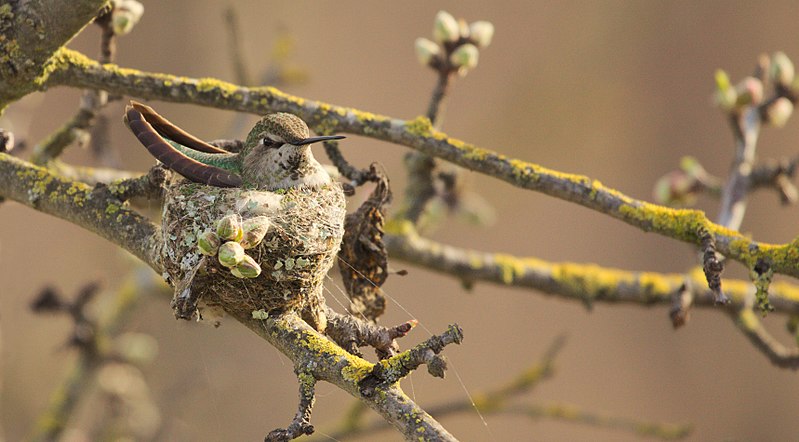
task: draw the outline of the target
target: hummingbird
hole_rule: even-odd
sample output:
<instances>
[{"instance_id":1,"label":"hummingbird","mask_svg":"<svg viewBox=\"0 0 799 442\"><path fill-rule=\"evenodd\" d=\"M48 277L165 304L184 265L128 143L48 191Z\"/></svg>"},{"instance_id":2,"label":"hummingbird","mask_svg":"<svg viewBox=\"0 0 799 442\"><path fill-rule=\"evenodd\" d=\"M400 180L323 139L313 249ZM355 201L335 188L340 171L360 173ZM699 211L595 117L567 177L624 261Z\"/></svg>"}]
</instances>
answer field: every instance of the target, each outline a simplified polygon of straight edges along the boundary
<instances>
[{"instance_id":1,"label":"hummingbird","mask_svg":"<svg viewBox=\"0 0 799 442\"><path fill-rule=\"evenodd\" d=\"M232 153L205 142L181 129L157 113L147 105L131 100L125 111L124 121L137 138L156 159L190 181L217 187L239 187L248 189L271 191L299 186L316 187L330 183L330 176L312 154L310 144L322 141L344 139L339 135L310 137L309 128L303 120L293 114L280 112L266 115L250 131L239 152Z\"/></svg>"}]
</instances>

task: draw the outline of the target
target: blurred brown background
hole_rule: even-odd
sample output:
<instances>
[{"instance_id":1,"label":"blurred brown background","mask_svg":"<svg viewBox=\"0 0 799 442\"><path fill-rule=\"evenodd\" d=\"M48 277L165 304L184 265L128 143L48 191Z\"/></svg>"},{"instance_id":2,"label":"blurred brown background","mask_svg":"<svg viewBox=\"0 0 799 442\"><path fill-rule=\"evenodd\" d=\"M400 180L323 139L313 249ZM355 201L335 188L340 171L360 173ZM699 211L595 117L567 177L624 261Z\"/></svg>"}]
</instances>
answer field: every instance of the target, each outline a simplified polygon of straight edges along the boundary
<instances>
[{"instance_id":1,"label":"blurred brown background","mask_svg":"<svg viewBox=\"0 0 799 442\"><path fill-rule=\"evenodd\" d=\"M261 2L232 2L240 16L243 49L253 75L267 68L272 45L282 27L295 39L292 63L308 71L310 83L285 88L289 93L406 119L424 113L435 76L418 65L412 48L415 37L430 37L434 14L441 8L468 20L490 20L496 27L494 42L481 54L479 67L454 85L442 129L456 137L562 171L586 174L635 197L650 200L653 182L688 154L696 156L713 174L726 175L733 149L727 123L711 103L714 69L725 68L736 81L751 72L758 53L782 50L799 61L798 3L792 1L748 2L641 1L477 2ZM569 335L555 376L523 401L534 403L564 402L610 415L695 425L691 440L767 441L794 440L799 432L799 383L794 372L774 368L738 331L726 315L706 309L695 311L689 326L674 332L668 320L668 307L646 308L598 304L593 311L536 292L479 284L469 294L453 279L394 261L394 268L409 268L410 276L391 278L385 288L411 315L392 304L383 322L394 323L414 317L435 333L455 321L465 329L466 341L445 351L454 368L445 380L431 379L423 370L404 382L404 389L424 407L465 397L458 376L472 394L496 387L536 360L557 334ZM296 408L296 384L289 360L231 320L218 329L173 320L167 300L152 300L137 311L131 328L154 335L161 349L158 358L145 372L166 424L165 440L261 440L268 430L288 423ZM86 280L98 278L113 289L132 261L110 244L79 228L12 203L0 206L0 292L2 323L3 425L9 442L24 438L75 355L62 347L69 321L33 315L26 306L43 284L54 284L70 295ZM452 221L434 237L462 246L559 261L591 262L628 269L679 273L695 263L690 246L640 231L580 207L467 172L468 180L496 206L498 222L485 230ZM119 41L118 64L150 71L233 80L223 19L224 1L145 1L145 16L133 33ZM629 433L560 422L487 415L487 430L475 413L442 419L445 426L463 440L637 440ZM60 88L29 97L11 107L1 121L30 143L37 142L75 112L80 91ZM797 208L781 208L775 193L755 193L742 229L762 241L785 242L797 235ZM155 109L190 131L206 139L245 135L227 133L235 117L233 113L156 101ZM363 166L376 159L385 165L397 193L404 187L403 147L351 136L342 146L349 159ZM128 168L144 171L154 162L121 125L122 106L118 102L106 109L113 123L112 140ZM313 422L323 432L336 422L353 399L329 385L320 384ZM792 120L784 130L765 129L760 142L760 158L795 154L799 123ZM89 27L70 46L96 57L99 30ZM774 314L765 321L781 340L790 344L783 317ZM72 148L66 158L88 163L89 154ZM420 327L402 344L406 347L428 336ZM699 206L715 217L717 202L705 198ZM724 276L745 276L739 265L732 264ZM399 440L391 430L379 436Z\"/></svg>"}]
</instances>

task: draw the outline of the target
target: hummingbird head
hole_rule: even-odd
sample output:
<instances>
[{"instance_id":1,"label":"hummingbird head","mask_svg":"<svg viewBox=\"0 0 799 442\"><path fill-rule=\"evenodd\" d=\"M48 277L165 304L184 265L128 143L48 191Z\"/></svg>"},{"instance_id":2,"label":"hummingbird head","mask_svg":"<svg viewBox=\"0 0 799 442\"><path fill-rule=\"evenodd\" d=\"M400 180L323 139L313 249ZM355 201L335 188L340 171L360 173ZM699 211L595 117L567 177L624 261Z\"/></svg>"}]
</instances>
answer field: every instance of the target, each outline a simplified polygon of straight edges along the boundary
<instances>
[{"instance_id":1,"label":"hummingbird head","mask_svg":"<svg viewBox=\"0 0 799 442\"><path fill-rule=\"evenodd\" d=\"M280 112L264 116L254 127L249 133L245 143L245 147L252 148L261 146L267 149L280 149L289 147L300 148L316 142L328 140L335 140L345 138L342 136L330 136L310 137L310 132L308 127L304 121L295 115L288 113Z\"/></svg>"},{"instance_id":2,"label":"hummingbird head","mask_svg":"<svg viewBox=\"0 0 799 442\"><path fill-rule=\"evenodd\" d=\"M341 139L345 136L326 136L310 137L310 131L305 122L295 115L288 113L274 113L263 117L248 134L242 153L244 162L244 173L250 182L255 182L268 188L303 184L314 185L329 181L327 174L313 157L309 145L321 141Z\"/></svg>"}]
</instances>

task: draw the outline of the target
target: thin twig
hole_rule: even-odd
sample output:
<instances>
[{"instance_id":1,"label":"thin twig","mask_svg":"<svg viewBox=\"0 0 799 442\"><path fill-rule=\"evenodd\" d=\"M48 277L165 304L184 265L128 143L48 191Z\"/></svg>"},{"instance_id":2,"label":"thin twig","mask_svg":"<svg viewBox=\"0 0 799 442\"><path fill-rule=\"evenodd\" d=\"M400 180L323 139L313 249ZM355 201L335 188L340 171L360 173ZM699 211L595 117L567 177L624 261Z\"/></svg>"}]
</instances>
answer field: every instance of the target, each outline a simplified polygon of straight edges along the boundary
<instances>
[{"instance_id":1,"label":"thin twig","mask_svg":"<svg viewBox=\"0 0 799 442\"><path fill-rule=\"evenodd\" d=\"M130 276L117 290L113 296L114 302L110 307L102 312L102 316L97 320L94 332L83 347L92 351L81 351L77 360L59 387L55 389L48 407L38 419L35 430L29 440L36 441L49 441L58 440L72 418L75 411L87 392L92 391L88 387L109 354L98 345L99 341L116 335L126 323L142 295L158 289L164 290L165 286L151 271L140 267L133 271Z\"/></svg>"},{"instance_id":2,"label":"thin twig","mask_svg":"<svg viewBox=\"0 0 799 442\"><path fill-rule=\"evenodd\" d=\"M239 25L238 16L235 8L231 5L225 9L224 15L225 21L225 26L228 36L228 48L230 57L230 61L233 68L235 81L240 84L251 84L249 73L241 50L242 46L242 40L239 31Z\"/></svg>"},{"instance_id":3,"label":"thin twig","mask_svg":"<svg viewBox=\"0 0 799 442\"><path fill-rule=\"evenodd\" d=\"M108 94L104 91L93 89L87 89L82 93L78 111L69 121L42 142L34 147L31 160L34 164L44 165L58 158L63 152L65 148L77 140L85 144L87 139L91 138L90 131L98 120L99 112L104 108L108 101ZM100 63L106 64L114 62L116 55L116 36L111 22L112 8L103 8L93 22L101 27ZM93 147L92 151L99 157L108 155L108 149L106 144L107 136L101 135L101 139L91 143ZM107 130L106 126L100 125L100 130ZM110 164L115 161L115 157L111 157Z\"/></svg>"},{"instance_id":4,"label":"thin twig","mask_svg":"<svg viewBox=\"0 0 799 442\"><path fill-rule=\"evenodd\" d=\"M614 428L663 439L677 439L687 436L691 430L690 425L676 425L652 422L644 422L636 419L607 416L581 410L575 407L556 404L540 405L518 405L509 402L514 399L527 396L542 382L554 376L554 361L564 346L565 340L564 336L558 336L551 344L541 359L501 386L485 392L473 394L474 402L464 399L431 406L427 410L439 419L455 414L471 412L475 407L482 413L509 415L520 415L536 418L546 418L566 420L607 428ZM389 425L385 421L377 420L363 422L365 408L359 403L354 403L339 429L324 432L326 438L347 439L367 434L374 436L375 432L388 429ZM312 440L323 440L323 437L317 437ZM572 414L566 413L568 409Z\"/></svg>"},{"instance_id":5,"label":"thin twig","mask_svg":"<svg viewBox=\"0 0 799 442\"><path fill-rule=\"evenodd\" d=\"M720 212L717 218L717 223L733 230L739 230L746 210L746 199L750 186L750 178L754 163L758 137L761 125L759 110L755 107L747 107L739 114L734 112L730 117L731 124L736 141L736 152L730 175L722 193L721 206Z\"/></svg>"},{"instance_id":6,"label":"thin twig","mask_svg":"<svg viewBox=\"0 0 799 442\"><path fill-rule=\"evenodd\" d=\"M437 194L433 182L434 178L433 173L436 167L436 162L430 155L420 152L410 152L406 155L405 162L408 173L408 180L402 205L402 216L416 225L425 211L429 201ZM448 62L439 64L437 68L437 82L431 96L426 115L432 126L438 128L441 124L440 114L454 72Z\"/></svg>"},{"instance_id":7,"label":"thin twig","mask_svg":"<svg viewBox=\"0 0 799 442\"><path fill-rule=\"evenodd\" d=\"M783 368L788 368L794 370L799 370L799 348L795 347L789 348L783 345L766 330L761 321L754 312L751 306L745 306L737 311L732 317L739 328L750 341L757 348L776 366Z\"/></svg>"}]
</instances>

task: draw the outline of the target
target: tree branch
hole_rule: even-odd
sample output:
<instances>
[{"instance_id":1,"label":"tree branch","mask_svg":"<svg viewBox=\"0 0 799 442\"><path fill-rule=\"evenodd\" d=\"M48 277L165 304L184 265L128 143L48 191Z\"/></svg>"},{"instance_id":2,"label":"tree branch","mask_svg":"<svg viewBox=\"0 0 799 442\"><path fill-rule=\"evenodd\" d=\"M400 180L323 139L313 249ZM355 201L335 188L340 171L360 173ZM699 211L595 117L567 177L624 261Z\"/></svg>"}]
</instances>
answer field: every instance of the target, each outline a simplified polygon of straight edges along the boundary
<instances>
[{"instance_id":1,"label":"tree branch","mask_svg":"<svg viewBox=\"0 0 799 442\"><path fill-rule=\"evenodd\" d=\"M789 368L793 370L799 370L799 348L787 348L776 339L763 327L762 323L753 310L751 306L746 306L737 310L732 316L739 328L755 347L768 357L771 362L775 365L782 368ZM773 292L768 294L770 298L774 296Z\"/></svg>"},{"instance_id":2,"label":"tree branch","mask_svg":"<svg viewBox=\"0 0 799 442\"><path fill-rule=\"evenodd\" d=\"M52 66L51 55L70 40L94 18L100 9L109 0L76 0L66 2L62 0L41 0L37 1L3 1L0 5L0 34L5 38L0 41L0 114L10 102L41 88Z\"/></svg>"},{"instance_id":3,"label":"tree branch","mask_svg":"<svg viewBox=\"0 0 799 442\"><path fill-rule=\"evenodd\" d=\"M562 336L555 339L541 359L528 367L511 380L493 389L474 394L475 402L468 400L460 400L427 407L430 413L440 419L447 416L459 413L467 413L476 408L482 413L490 413L508 415L519 415L535 418L546 417L608 428L616 428L637 433L638 435L657 437L664 439L680 439L691 433L691 425L668 424L641 421L637 419L607 416L580 410L575 407L558 404L536 405L519 405L511 403L512 399L530 394L540 383L554 375L554 360L566 341ZM386 429L389 425L384 421L362 422L364 416L361 403L355 403L338 429L327 431L329 437L337 440L367 434L373 435L377 431ZM312 440L323 440L322 436Z\"/></svg>"},{"instance_id":4,"label":"tree branch","mask_svg":"<svg viewBox=\"0 0 799 442\"><path fill-rule=\"evenodd\" d=\"M260 320L244 315L235 317L238 321L269 342L297 364L302 364L302 370L319 380L323 380L335 385L363 402L382 416L408 439L416 440L422 433L426 440L455 441L456 439L434 419L402 392L398 383L377 386L377 394L365 397L360 390L360 382L374 370L374 364L348 353L318 333L295 314L291 313Z\"/></svg>"},{"instance_id":5,"label":"tree branch","mask_svg":"<svg viewBox=\"0 0 799 442\"><path fill-rule=\"evenodd\" d=\"M64 85L83 88L96 88L129 95L175 102L187 102L219 108L262 114L277 111L291 112L301 116L319 133L338 132L353 133L404 145L472 170L500 179L518 187L539 192L574 203L611 216L635 227L700 246L699 228L705 228L715 239L717 251L750 267L760 258L771 262L775 272L799 277L795 256L799 256L799 238L788 244L776 245L756 242L742 234L713 223L700 210L672 209L635 199L586 176L564 173L503 155L451 137L432 128L430 121L423 117L406 121L288 95L272 87L248 88L209 78L194 79L163 74L152 74L97 63L74 51L62 49L55 55L57 61L47 86Z\"/></svg>"},{"instance_id":6,"label":"tree branch","mask_svg":"<svg viewBox=\"0 0 799 442\"><path fill-rule=\"evenodd\" d=\"M51 441L60 439L82 399L91 389L87 387L92 383L98 370L110 355L108 348L103 348L101 352L91 352L81 351L77 360L59 387L55 389L47 409L39 418L30 440L35 441ZM114 302L109 309L104 310L96 325L97 329L91 338L97 341L110 339L118 334L121 328L127 321L142 295L155 290L163 290L166 286L155 278L148 269L146 275L141 274L143 267L134 270L114 295Z\"/></svg>"},{"instance_id":7,"label":"tree branch","mask_svg":"<svg viewBox=\"0 0 799 442\"><path fill-rule=\"evenodd\" d=\"M128 208L105 186L91 188L84 184L57 177L47 170L5 154L0 154L0 195L16 201L40 211L59 217L94 232L135 255L159 273L163 270L157 246L160 242L160 227ZM397 384L377 386L379 393L367 398L360 393L358 383L372 372L374 365L350 354L314 331L296 315L285 315L278 318L261 321L243 315L236 319L273 345L299 365L314 368L305 370L319 380L328 381L362 400L388 420L407 437L415 436L421 431L429 437L439 440L456 440L441 425L403 393Z\"/></svg>"},{"instance_id":8,"label":"tree branch","mask_svg":"<svg viewBox=\"0 0 799 442\"><path fill-rule=\"evenodd\" d=\"M47 170L6 154L0 154L0 196L13 200L42 212L64 219L93 232L133 254L159 273L163 270L159 253L161 240L160 227L136 212L127 208L125 203L116 197L107 186L99 185L93 188L85 184L59 177Z\"/></svg>"},{"instance_id":9,"label":"tree branch","mask_svg":"<svg viewBox=\"0 0 799 442\"><path fill-rule=\"evenodd\" d=\"M420 236L410 222L388 223L384 239L391 258L401 260L456 277L468 285L481 281L517 287L530 288L561 297L580 301L589 305L595 302L626 303L642 305L671 304L674 295L682 289L687 280L696 305L706 307L715 307L715 295L709 290L702 270L698 268L688 274L666 274L651 272L636 272L603 267L594 264L554 263L531 257L517 257L505 254L485 252L460 248L434 241ZM786 313L799 313L799 287L786 283L775 282L770 287L770 300L777 310ZM754 291L750 281L734 280L724 280L725 294L732 298L728 308L734 310L743 306Z\"/></svg>"}]
</instances>

